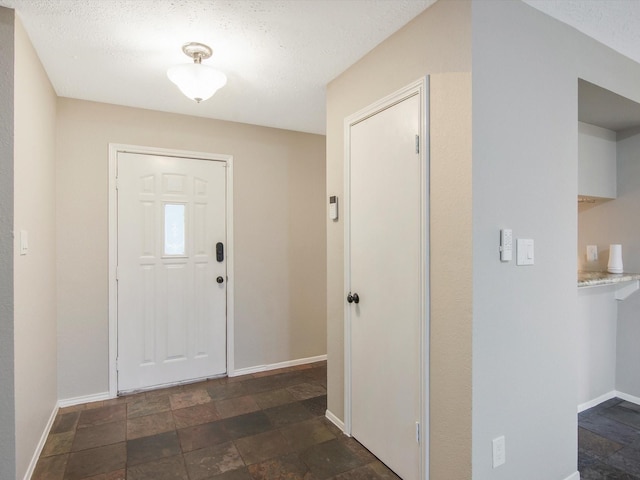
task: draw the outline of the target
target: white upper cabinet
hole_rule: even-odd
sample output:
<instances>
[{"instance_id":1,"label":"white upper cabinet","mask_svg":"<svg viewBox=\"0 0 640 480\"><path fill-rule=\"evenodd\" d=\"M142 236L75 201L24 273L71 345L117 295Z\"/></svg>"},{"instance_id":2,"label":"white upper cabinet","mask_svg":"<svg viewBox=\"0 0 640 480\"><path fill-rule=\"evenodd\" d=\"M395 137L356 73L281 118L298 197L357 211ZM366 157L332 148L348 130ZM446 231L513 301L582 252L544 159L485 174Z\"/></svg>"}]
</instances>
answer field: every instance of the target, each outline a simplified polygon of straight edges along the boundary
<instances>
[{"instance_id":1,"label":"white upper cabinet","mask_svg":"<svg viewBox=\"0 0 640 480\"><path fill-rule=\"evenodd\" d=\"M606 198L615 198L617 186L616 132L590 124L579 122L578 179L578 195L583 196Z\"/></svg>"}]
</instances>

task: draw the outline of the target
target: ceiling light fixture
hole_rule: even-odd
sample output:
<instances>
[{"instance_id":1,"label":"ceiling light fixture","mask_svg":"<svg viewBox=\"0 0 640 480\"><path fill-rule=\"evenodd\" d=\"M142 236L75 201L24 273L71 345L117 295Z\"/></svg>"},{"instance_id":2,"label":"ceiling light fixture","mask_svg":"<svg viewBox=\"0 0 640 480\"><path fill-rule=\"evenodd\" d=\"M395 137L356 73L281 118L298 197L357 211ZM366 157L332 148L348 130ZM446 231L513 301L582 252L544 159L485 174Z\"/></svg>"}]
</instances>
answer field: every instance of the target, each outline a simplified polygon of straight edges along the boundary
<instances>
[{"instance_id":1,"label":"ceiling light fixture","mask_svg":"<svg viewBox=\"0 0 640 480\"><path fill-rule=\"evenodd\" d=\"M225 74L209 66L201 64L202 60L211 57L212 53L212 49L206 45L194 42L183 45L182 49L185 54L193 59L193 63L177 65L169 68L167 71L168 78L189 98L199 103L213 96L217 90L223 87L227 82L227 78Z\"/></svg>"}]
</instances>

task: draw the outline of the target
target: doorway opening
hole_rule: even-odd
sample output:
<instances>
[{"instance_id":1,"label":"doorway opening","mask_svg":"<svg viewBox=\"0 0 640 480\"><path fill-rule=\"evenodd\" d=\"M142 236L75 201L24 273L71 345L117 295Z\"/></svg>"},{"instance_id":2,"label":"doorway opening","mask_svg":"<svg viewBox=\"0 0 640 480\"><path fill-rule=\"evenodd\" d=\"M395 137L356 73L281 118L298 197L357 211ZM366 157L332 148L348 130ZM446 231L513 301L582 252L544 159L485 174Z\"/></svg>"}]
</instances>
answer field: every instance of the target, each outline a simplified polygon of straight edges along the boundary
<instances>
[{"instance_id":1,"label":"doorway opening","mask_svg":"<svg viewBox=\"0 0 640 480\"><path fill-rule=\"evenodd\" d=\"M354 437L402 478L428 478L429 406L429 177L428 101L429 82L425 77L345 119L345 433Z\"/></svg>"},{"instance_id":2,"label":"doorway opening","mask_svg":"<svg viewBox=\"0 0 640 480\"><path fill-rule=\"evenodd\" d=\"M233 373L233 283L233 156L125 145L111 144L109 159L109 393L112 398L120 393L188 382L209 377Z\"/></svg>"}]
</instances>

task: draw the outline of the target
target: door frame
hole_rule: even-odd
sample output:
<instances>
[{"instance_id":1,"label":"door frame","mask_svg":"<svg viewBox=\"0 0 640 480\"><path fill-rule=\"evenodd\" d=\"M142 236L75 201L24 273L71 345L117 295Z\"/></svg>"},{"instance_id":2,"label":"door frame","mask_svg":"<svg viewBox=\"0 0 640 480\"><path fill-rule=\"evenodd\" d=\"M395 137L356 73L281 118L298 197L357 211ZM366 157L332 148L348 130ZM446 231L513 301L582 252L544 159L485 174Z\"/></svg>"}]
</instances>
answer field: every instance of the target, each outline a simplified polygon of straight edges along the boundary
<instances>
[{"instance_id":1,"label":"door frame","mask_svg":"<svg viewBox=\"0 0 640 480\"><path fill-rule=\"evenodd\" d=\"M234 371L234 258L233 225L233 155L219 154L133 145L110 143L109 148L108 218L109 218L108 280L109 356L109 398L115 398L118 394L117 371L118 337L117 324L118 320L117 311L118 300L117 295L117 258L118 246L117 225L118 221L117 188L117 159L118 153L131 153L224 162L226 166L226 254L227 280L226 299L227 303L226 314L226 355L227 375L232 376Z\"/></svg>"},{"instance_id":2,"label":"door frame","mask_svg":"<svg viewBox=\"0 0 640 480\"><path fill-rule=\"evenodd\" d=\"M430 179L429 132L428 124L429 118L429 77L427 76L387 96L346 118L344 124L344 256L344 293L343 300L347 295L351 280L350 266L351 262L350 173L351 127L384 110L412 96L419 95L421 100L419 153L421 165L421 281L420 370L420 471L420 478L425 480L429 479L429 383L430 309L429 250L430 246L429 233L429 214L430 202L429 183ZM344 403L345 408L344 433L350 436L352 432L351 345L352 337L351 332L352 310L344 299Z\"/></svg>"}]
</instances>

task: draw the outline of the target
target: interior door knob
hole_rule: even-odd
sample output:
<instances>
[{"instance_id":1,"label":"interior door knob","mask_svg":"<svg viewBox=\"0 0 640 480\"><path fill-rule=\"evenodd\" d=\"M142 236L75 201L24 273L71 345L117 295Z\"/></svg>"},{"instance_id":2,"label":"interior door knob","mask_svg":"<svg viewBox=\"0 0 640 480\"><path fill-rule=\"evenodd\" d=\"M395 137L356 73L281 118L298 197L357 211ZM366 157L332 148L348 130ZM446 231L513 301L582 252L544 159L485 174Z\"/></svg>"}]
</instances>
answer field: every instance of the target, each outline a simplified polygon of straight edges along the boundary
<instances>
[{"instance_id":1,"label":"interior door knob","mask_svg":"<svg viewBox=\"0 0 640 480\"><path fill-rule=\"evenodd\" d=\"M218 284L222 284L224 282L224 278L222 276L218 276L216 280Z\"/></svg>"},{"instance_id":2,"label":"interior door knob","mask_svg":"<svg viewBox=\"0 0 640 480\"><path fill-rule=\"evenodd\" d=\"M356 293L353 294L349 293L347 297L347 302L351 304L351 303L355 303L358 304L359 302L359 295Z\"/></svg>"}]
</instances>

